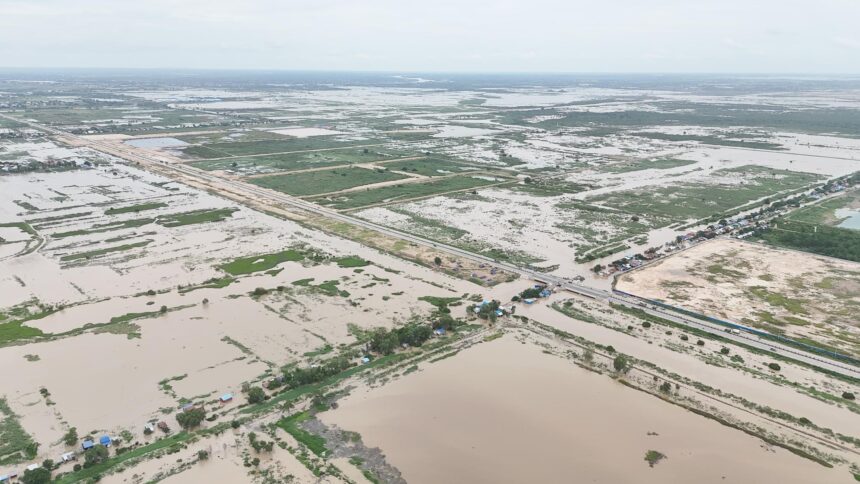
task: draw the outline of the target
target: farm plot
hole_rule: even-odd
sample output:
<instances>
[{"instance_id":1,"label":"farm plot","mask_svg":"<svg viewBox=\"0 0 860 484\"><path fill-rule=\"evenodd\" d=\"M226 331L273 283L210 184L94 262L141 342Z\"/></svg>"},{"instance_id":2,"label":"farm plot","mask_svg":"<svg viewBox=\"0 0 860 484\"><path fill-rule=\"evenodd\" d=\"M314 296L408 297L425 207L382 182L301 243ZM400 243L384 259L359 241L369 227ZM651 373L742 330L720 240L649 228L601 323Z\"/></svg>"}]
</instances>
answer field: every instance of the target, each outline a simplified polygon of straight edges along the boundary
<instances>
[{"instance_id":1,"label":"farm plot","mask_svg":"<svg viewBox=\"0 0 860 484\"><path fill-rule=\"evenodd\" d=\"M423 182L389 186L341 194L335 196L315 198L311 200L318 204L338 209L354 209L378 204L394 202L432 196L439 194L456 191L474 189L489 185L508 182L505 178L466 176L457 176Z\"/></svg>"},{"instance_id":2,"label":"farm plot","mask_svg":"<svg viewBox=\"0 0 860 484\"><path fill-rule=\"evenodd\" d=\"M434 158L422 158L418 159L388 162L384 164L384 167L390 170L407 172L425 176L441 176L474 171L480 168L473 165L469 165L444 159Z\"/></svg>"},{"instance_id":3,"label":"farm plot","mask_svg":"<svg viewBox=\"0 0 860 484\"><path fill-rule=\"evenodd\" d=\"M261 187L268 188L292 195L303 196L334 192L341 190L378 183L405 179L407 176L380 169L353 168L347 168L279 175L251 179L250 182Z\"/></svg>"},{"instance_id":4,"label":"farm plot","mask_svg":"<svg viewBox=\"0 0 860 484\"><path fill-rule=\"evenodd\" d=\"M307 150L321 150L335 148L344 148L378 144L378 141L366 139L365 140L345 139L327 137L325 138L294 138L274 140L222 142L191 146L183 149L182 153L188 156L203 159L288 152Z\"/></svg>"},{"instance_id":5,"label":"farm plot","mask_svg":"<svg viewBox=\"0 0 860 484\"><path fill-rule=\"evenodd\" d=\"M377 147L369 147L367 148L350 148L316 151L252 156L190 162L192 166L209 171L216 170L228 170L247 175L280 171L287 171L338 165L383 161L407 155L401 152L387 149L381 150Z\"/></svg>"},{"instance_id":6,"label":"farm plot","mask_svg":"<svg viewBox=\"0 0 860 484\"><path fill-rule=\"evenodd\" d=\"M588 202L621 210L635 214L650 214L666 217L679 222L695 220L716 216L759 200L786 194L804 187L821 179L818 175L766 168L750 165L741 167L714 171L709 177L700 180L681 182L674 186L651 187L644 189L635 189L588 197Z\"/></svg>"}]
</instances>

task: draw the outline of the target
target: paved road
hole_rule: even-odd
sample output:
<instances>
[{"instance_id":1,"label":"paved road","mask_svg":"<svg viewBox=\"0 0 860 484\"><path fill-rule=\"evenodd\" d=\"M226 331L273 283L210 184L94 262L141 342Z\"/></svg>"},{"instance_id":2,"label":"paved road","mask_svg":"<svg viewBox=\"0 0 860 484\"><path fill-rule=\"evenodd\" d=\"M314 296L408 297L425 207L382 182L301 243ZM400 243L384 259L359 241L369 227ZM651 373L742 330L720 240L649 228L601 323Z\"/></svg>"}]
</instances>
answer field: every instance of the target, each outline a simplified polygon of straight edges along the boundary
<instances>
[{"instance_id":1,"label":"paved road","mask_svg":"<svg viewBox=\"0 0 860 484\"><path fill-rule=\"evenodd\" d=\"M341 213L282 193L239 181L224 178L190 166L165 162L133 148L98 140L87 139L52 128L10 117L0 113L2 117L25 123L36 129L58 136L73 138L93 149L147 166L160 172L170 172L220 186L236 191L339 221L377 231L386 235L417 244L432 247L438 250L514 273L529 279L540 281L577 294L605 302L641 309L652 315L723 337L730 340L853 377L860 377L860 368L843 362L799 350L789 346L763 339L751 333L734 334L726 332L724 326L700 320L669 310L648 305L637 299L574 283L567 279L518 266L427 239Z\"/></svg>"}]
</instances>

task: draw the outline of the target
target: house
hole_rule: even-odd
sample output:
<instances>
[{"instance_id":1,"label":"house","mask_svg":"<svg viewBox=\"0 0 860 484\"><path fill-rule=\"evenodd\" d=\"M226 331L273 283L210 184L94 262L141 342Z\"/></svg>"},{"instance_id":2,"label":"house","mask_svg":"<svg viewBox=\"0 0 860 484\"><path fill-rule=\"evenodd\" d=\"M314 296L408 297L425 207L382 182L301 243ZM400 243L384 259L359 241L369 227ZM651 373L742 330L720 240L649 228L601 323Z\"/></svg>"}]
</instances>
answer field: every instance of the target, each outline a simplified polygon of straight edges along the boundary
<instances>
[{"instance_id":1,"label":"house","mask_svg":"<svg viewBox=\"0 0 860 484\"><path fill-rule=\"evenodd\" d=\"M94 447L95 443L93 441L89 440L84 440L82 443L82 449L85 451L93 447Z\"/></svg>"},{"instance_id":2,"label":"house","mask_svg":"<svg viewBox=\"0 0 860 484\"><path fill-rule=\"evenodd\" d=\"M184 412L185 412L194 408L194 404L192 403L188 403L181 406L181 411Z\"/></svg>"},{"instance_id":3,"label":"house","mask_svg":"<svg viewBox=\"0 0 860 484\"><path fill-rule=\"evenodd\" d=\"M8 475L0 475L0 483L4 482L8 482L10 478L10 476Z\"/></svg>"},{"instance_id":4,"label":"house","mask_svg":"<svg viewBox=\"0 0 860 484\"><path fill-rule=\"evenodd\" d=\"M60 461L65 462L76 460L76 456L74 452L66 452L68 453L63 453L60 457Z\"/></svg>"},{"instance_id":5,"label":"house","mask_svg":"<svg viewBox=\"0 0 860 484\"><path fill-rule=\"evenodd\" d=\"M157 428L162 431L166 433L170 431L169 427L166 422L162 421L161 421L157 423Z\"/></svg>"},{"instance_id":6,"label":"house","mask_svg":"<svg viewBox=\"0 0 860 484\"><path fill-rule=\"evenodd\" d=\"M363 356L361 360L362 363L365 364L369 363L371 361L369 357L367 356Z\"/></svg>"},{"instance_id":7,"label":"house","mask_svg":"<svg viewBox=\"0 0 860 484\"><path fill-rule=\"evenodd\" d=\"M154 423L150 422L144 426L145 433L150 433L154 432L155 428L155 427Z\"/></svg>"},{"instance_id":8,"label":"house","mask_svg":"<svg viewBox=\"0 0 860 484\"><path fill-rule=\"evenodd\" d=\"M39 468L40 466L39 464L35 463L31 464L26 467L26 470L31 471L33 471Z\"/></svg>"},{"instance_id":9,"label":"house","mask_svg":"<svg viewBox=\"0 0 860 484\"><path fill-rule=\"evenodd\" d=\"M446 331L445 328L444 328L441 327L434 330L434 333L439 336L445 335Z\"/></svg>"},{"instance_id":10,"label":"house","mask_svg":"<svg viewBox=\"0 0 860 484\"><path fill-rule=\"evenodd\" d=\"M232 393L226 393L222 395L219 399L221 403L226 403L232 401L233 397Z\"/></svg>"},{"instance_id":11,"label":"house","mask_svg":"<svg viewBox=\"0 0 860 484\"><path fill-rule=\"evenodd\" d=\"M534 298L527 298L522 301L526 304L532 304L537 300Z\"/></svg>"},{"instance_id":12,"label":"house","mask_svg":"<svg viewBox=\"0 0 860 484\"><path fill-rule=\"evenodd\" d=\"M110 446L111 442L112 442L111 438L107 435L103 435L99 440L100 444L106 447Z\"/></svg>"}]
</instances>

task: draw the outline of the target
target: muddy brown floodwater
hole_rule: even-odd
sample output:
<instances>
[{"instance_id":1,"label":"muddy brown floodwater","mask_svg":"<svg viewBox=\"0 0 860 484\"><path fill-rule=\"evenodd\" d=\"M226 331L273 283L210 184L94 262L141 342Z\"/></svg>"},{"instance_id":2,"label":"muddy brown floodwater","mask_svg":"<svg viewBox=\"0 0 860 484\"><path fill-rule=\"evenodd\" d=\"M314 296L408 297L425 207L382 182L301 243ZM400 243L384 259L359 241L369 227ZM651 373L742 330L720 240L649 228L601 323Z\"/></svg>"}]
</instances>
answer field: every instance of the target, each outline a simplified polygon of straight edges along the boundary
<instances>
[{"instance_id":1,"label":"muddy brown floodwater","mask_svg":"<svg viewBox=\"0 0 860 484\"><path fill-rule=\"evenodd\" d=\"M383 447L391 464L399 468L409 483L542 482L664 483L671 482L720 483L810 483L851 482L851 476L843 471L829 469L753 438L624 386L607 377L588 372L559 357L543 354L538 346L520 343L511 333L498 340L479 345L379 388L358 390L342 401L337 410L320 415L325 421L362 434L365 445ZM669 458L650 468L643 456L653 448Z\"/></svg>"}]
</instances>

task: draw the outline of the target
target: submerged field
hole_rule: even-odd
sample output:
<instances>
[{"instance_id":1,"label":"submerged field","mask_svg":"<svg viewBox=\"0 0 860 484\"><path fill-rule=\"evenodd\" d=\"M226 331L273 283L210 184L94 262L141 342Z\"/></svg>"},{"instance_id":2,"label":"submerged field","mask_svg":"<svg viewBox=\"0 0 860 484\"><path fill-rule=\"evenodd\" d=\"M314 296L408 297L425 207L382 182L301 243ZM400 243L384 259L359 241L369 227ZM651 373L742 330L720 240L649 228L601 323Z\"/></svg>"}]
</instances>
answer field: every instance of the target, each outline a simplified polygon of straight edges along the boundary
<instances>
[{"instance_id":1,"label":"submerged field","mask_svg":"<svg viewBox=\"0 0 860 484\"><path fill-rule=\"evenodd\" d=\"M781 450L763 448L756 439L728 430L715 423L578 367L558 356L542 353L534 342L522 343L509 334L498 340L484 343L385 386L358 392L343 400L338 409L322 415L324 421L361 434L365 443L386 449L387 458L401 470L407 482L570 482L571 476L582 482L747 482L753 480L806 483L839 479L833 472ZM667 456L651 468L644 458L650 449Z\"/></svg>"},{"instance_id":2,"label":"submerged field","mask_svg":"<svg viewBox=\"0 0 860 484\"><path fill-rule=\"evenodd\" d=\"M222 79L213 74L122 80L72 76L43 83L0 75L0 200L0 449L0 476L51 459L56 482L317 482L365 484L418 482L855 482L860 474L860 382L849 374L829 371L641 311L560 290L526 305L535 281L480 258L465 258L443 244L608 291L613 281L600 269L625 256L672 244L672 255L620 277L619 289L856 356L860 352L857 250L857 194L849 176L860 169L860 88L855 81L649 77L398 76L271 73ZM744 244L713 226L766 227ZM82 441L107 435L114 439L104 456L80 449ZM348 218L367 220L426 238L422 243ZM77 462L59 463L64 452L76 452ZM706 235L723 238L689 247Z\"/></svg>"}]
</instances>

